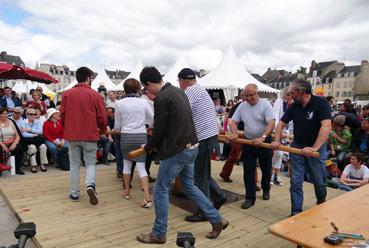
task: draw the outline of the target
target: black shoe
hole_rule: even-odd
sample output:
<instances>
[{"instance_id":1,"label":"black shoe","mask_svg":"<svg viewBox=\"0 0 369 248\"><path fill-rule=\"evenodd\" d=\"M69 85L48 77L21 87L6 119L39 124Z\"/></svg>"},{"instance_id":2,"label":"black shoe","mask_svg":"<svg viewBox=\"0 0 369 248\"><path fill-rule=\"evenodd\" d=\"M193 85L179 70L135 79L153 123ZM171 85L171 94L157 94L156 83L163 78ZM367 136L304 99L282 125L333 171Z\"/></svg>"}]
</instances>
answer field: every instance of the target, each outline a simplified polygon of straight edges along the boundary
<instances>
[{"instance_id":1,"label":"black shoe","mask_svg":"<svg viewBox=\"0 0 369 248\"><path fill-rule=\"evenodd\" d=\"M234 181L228 177L222 176L221 174L219 175L224 181L225 182L229 182L229 183Z\"/></svg>"},{"instance_id":2,"label":"black shoe","mask_svg":"<svg viewBox=\"0 0 369 248\"><path fill-rule=\"evenodd\" d=\"M227 198L225 195L224 198L218 202L214 202L213 206L214 206L215 209L219 210L224 203L226 203L227 199Z\"/></svg>"},{"instance_id":3,"label":"black shoe","mask_svg":"<svg viewBox=\"0 0 369 248\"><path fill-rule=\"evenodd\" d=\"M25 175L25 173L21 170L16 170L16 174L21 175Z\"/></svg>"},{"instance_id":4,"label":"black shoe","mask_svg":"<svg viewBox=\"0 0 369 248\"><path fill-rule=\"evenodd\" d=\"M80 200L79 199L79 197L78 196L74 196L70 194L69 197L73 202Z\"/></svg>"},{"instance_id":5,"label":"black shoe","mask_svg":"<svg viewBox=\"0 0 369 248\"><path fill-rule=\"evenodd\" d=\"M243 209L247 209L254 205L254 201L246 199L242 205L241 208Z\"/></svg>"},{"instance_id":6,"label":"black shoe","mask_svg":"<svg viewBox=\"0 0 369 248\"><path fill-rule=\"evenodd\" d=\"M269 190L267 191L263 191L263 195L262 196L263 200L269 200L270 198L270 191Z\"/></svg>"},{"instance_id":7,"label":"black shoe","mask_svg":"<svg viewBox=\"0 0 369 248\"><path fill-rule=\"evenodd\" d=\"M194 214L186 216L185 217L185 221L190 222L201 222L208 221L203 215L196 213L198 214Z\"/></svg>"},{"instance_id":8,"label":"black shoe","mask_svg":"<svg viewBox=\"0 0 369 248\"><path fill-rule=\"evenodd\" d=\"M256 192L261 191L261 189L257 184L256 187L256 191L258 191Z\"/></svg>"},{"instance_id":9,"label":"black shoe","mask_svg":"<svg viewBox=\"0 0 369 248\"><path fill-rule=\"evenodd\" d=\"M326 200L327 199L323 199L321 200L317 200L317 203L315 204L319 205L325 202Z\"/></svg>"}]
</instances>

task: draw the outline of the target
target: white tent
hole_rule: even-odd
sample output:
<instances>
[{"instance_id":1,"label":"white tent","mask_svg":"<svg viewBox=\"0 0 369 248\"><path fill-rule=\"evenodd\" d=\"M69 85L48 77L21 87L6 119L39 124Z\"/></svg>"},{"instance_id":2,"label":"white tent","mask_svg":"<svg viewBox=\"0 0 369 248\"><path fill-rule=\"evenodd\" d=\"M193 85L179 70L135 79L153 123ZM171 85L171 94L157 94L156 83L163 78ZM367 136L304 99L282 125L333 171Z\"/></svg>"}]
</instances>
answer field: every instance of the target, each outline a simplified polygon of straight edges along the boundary
<instances>
[{"instance_id":1,"label":"white tent","mask_svg":"<svg viewBox=\"0 0 369 248\"><path fill-rule=\"evenodd\" d=\"M73 81L65 87L58 92L63 92L68 90L75 86L77 83L78 85L77 79L73 79L75 80Z\"/></svg>"},{"instance_id":2,"label":"white tent","mask_svg":"<svg viewBox=\"0 0 369 248\"><path fill-rule=\"evenodd\" d=\"M17 80L12 89L14 91L18 94L24 94L22 93L28 94L31 89L35 89L38 85L37 82L29 81Z\"/></svg>"},{"instance_id":3,"label":"white tent","mask_svg":"<svg viewBox=\"0 0 369 248\"><path fill-rule=\"evenodd\" d=\"M105 68L104 70L103 68L99 70L97 77L93 80L91 84L91 88L97 91L100 85L100 83L103 83L106 89L109 90L115 90L116 86L110 79L106 73Z\"/></svg>"},{"instance_id":4,"label":"white tent","mask_svg":"<svg viewBox=\"0 0 369 248\"><path fill-rule=\"evenodd\" d=\"M179 87L178 78L178 73L184 68L190 68L189 64L185 58L183 57L185 56L181 56L165 75L163 79L164 82L169 82L173 85L177 87Z\"/></svg>"},{"instance_id":5,"label":"white tent","mask_svg":"<svg viewBox=\"0 0 369 248\"><path fill-rule=\"evenodd\" d=\"M131 78L137 79L139 82L139 76L143 68L144 68L141 61L139 60L135 66L125 79L121 82L117 85L116 86L115 90L120 91L124 90L123 89L123 84L125 80L126 79Z\"/></svg>"},{"instance_id":6,"label":"white tent","mask_svg":"<svg viewBox=\"0 0 369 248\"><path fill-rule=\"evenodd\" d=\"M258 87L260 92L273 93L278 94L279 90L270 87L260 82L253 77L243 66L237 57L232 47L230 47L219 64L209 73L203 77L198 80L199 84L203 87L207 89L223 89L226 99L233 99L238 93L238 89L243 89L247 84L252 83L256 84Z\"/></svg>"}]
</instances>

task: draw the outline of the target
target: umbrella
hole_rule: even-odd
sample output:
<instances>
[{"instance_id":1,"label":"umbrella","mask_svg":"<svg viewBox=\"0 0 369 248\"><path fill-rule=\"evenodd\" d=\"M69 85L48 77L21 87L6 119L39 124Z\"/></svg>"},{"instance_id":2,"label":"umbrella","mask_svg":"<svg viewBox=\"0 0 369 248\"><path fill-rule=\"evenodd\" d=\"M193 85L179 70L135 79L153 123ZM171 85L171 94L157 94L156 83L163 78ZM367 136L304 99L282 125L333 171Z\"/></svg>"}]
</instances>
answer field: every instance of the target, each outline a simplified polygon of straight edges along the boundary
<instances>
[{"instance_id":1,"label":"umbrella","mask_svg":"<svg viewBox=\"0 0 369 248\"><path fill-rule=\"evenodd\" d=\"M42 72L28 68L24 68L9 64L5 63L0 63L0 79L25 79L29 80L47 84L53 83L57 83L58 81L49 75L43 72Z\"/></svg>"}]
</instances>

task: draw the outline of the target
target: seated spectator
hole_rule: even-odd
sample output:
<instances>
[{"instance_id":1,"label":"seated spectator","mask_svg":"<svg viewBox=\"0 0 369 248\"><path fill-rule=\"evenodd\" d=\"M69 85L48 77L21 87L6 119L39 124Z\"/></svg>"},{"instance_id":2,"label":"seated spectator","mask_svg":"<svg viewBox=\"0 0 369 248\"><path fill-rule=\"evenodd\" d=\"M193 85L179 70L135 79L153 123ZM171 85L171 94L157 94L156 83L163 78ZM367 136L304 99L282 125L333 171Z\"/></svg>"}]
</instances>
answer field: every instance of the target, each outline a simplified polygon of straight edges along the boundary
<instances>
[{"instance_id":1,"label":"seated spectator","mask_svg":"<svg viewBox=\"0 0 369 248\"><path fill-rule=\"evenodd\" d=\"M21 106L22 104L21 100L19 98L12 95L12 89L9 87L5 87L4 90L4 95L1 99L1 107L7 108L8 110L8 114L12 114L11 113L15 107Z\"/></svg>"},{"instance_id":2,"label":"seated spectator","mask_svg":"<svg viewBox=\"0 0 369 248\"><path fill-rule=\"evenodd\" d=\"M113 139L111 135L100 135L100 138L98 142L98 147L101 147L102 149L102 155L98 162L105 165L110 165L110 163L108 161L108 156L110 152L111 146L112 142L113 144ZM108 126L108 131L110 131L110 129Z\"/></svg>"},{"instance_id":3,"label":"seated spectator","mask_svg":"<svg viewBox=\"0 0 369 248\"><path fill-rule=\"evenodd\" d=\"M350 164L346 166L340 178L334 178L332 179L333 183L338 187L336 188L346 191L350 191L366 184L369 182L369 170L366 166L362 164L363 156L359 153L353 153L351 156L350 160Z\"/></svg>"},{"instance_id":4,"label":"seated spectator","mask_svg":"<svg viewBox=\"0 0 369 248\"><path fill-rule=\"evenodd\" d=\"M36 119L34 120L38 120L40 123L42 127L44 123L47 120L46 115L42 115L41 111L39 106L34 106L36 107L32 107L36 110Z\"/></svg>"},{"instance_id":5,"label":"seated spectator","mask_svg":"<svg viewBox=\"0 0 369 248\"><path fill-rule=\"evenodd\" d=\"M27 102L25 108L35 108L33 107L38 106L41 112L41 115L47 114L46 113L47 108L45 102L41 101L42 96L40 92L36 90L33 90L32 93L32 100L31 100Z\"/></svg>"},{"instance_id":6,"label":"seated spectator","mask_svg":"<svg viewBox=\"0 0 369 248\"><path fill-rule=\"evenodd\" d=\"M363 110L360 116L358 117L359 121L362 121L364 116L368 115L369 113L369 105L365 105L363 108Z\"/></svg>"},{"instance_id":7,"label":"seated spectator","mask_svg":"<svg viewBox=\"0 0 369 248\"><path fill-rule=\"evenodd\" d=\"M47 108L55 108L55 104L54 103L47 95L43 94L43 88L41 86L37 86L36 89L38 91L41 93L41 102L42 100L45 104Z\"/></svg>"},{"instance_id":8,"label":"seated spectator","mask_svg":"<svg viewBox=\"0 0 369 248\"><path fill-rule=\"evenodd\" d=\"M22 127L21 126L21 124L24 120L24 118L22 117L24 113L24 109L21 107L15 107L12 113L11 119L15 122L18 128Z\"/></svg>"},{"instance_id":9,"label":"seated spectator","mask_svg":"<svg viewBox=\"0 0 369 248\"><path fill-rule=\"evenodd\" d=\"M30 159L31 170L32 174L37 172L37 168L36 153L39 152L40 158L40 168L42 172L46 172L47 170L44 164L48 164L47 155L47 149L43 135L43 130L40 121L36 120L37 112L34 108L28 108L26 114L27 112L27 118L24 122L23 120L21 128L23 139L24 147Z\"/></svg>"},{"instance_id":10,"label":"seated spectator","mask_svg":"<svg viewBox=\"0 0 369 248\"><path fill-rule=\"evenodd\" d=\"M15 168L16 174L23 175L25 174L21 169L22 162L23 158L23 153L19 131L16 126L16 125L12 120L8 119L8 108L0 108L0 147L1 151L0 152L0 158L3 159L5 154L6 159L13 155L15 158ZM0 161L3 163L6 161Z\"/></svg>"},{"instance_id":11,"label":"seated spectator","mask_svg":"<svg viewBox=\"0 0 369 248\"><path fill-rule=\"evenodd\" d=\"M349 127L352 133L353 133L362 126L358 118L354 114L345 112L341 112L335 116L333 121L339 125L344 126L344 125Z\"/></svg>"},{"instance_id":12,"label":"seated spectator","mask_svg":"<svg viewBox=\"0 0 369 248\"><path fill-rule=\"evenodd\" d=\"M361 128L357 129L352 138L351 145L351 151L355 153L362 153L363 157L363 163L364 163L368 164L369 156L369 114L367 114L367 115L363 117L363 119L361 123Z\"/></svg>"},{"instance_id":13,"label":"seated spectator","mask_svg":"<svg viewBox=\"0 0 369 248\"><path fill-rule=\"evenodd\" d=\"M55 164L57 160L57 149L63 149L68 150L68 143L64 138L64 129L59 118L60 114L55 108L51 108L47 110L47 115L48 119L43 125L43 134L45 139L45 143L48 149L52 155L54 162Z\"/></svg>"},{"instance_id":14,"label":"seated spectator","mask_svg":"<svg viewBox=\"0 0 369 248\"><path fill-rule=\"evenodd\" d=\"M340 125L335 122L333 122L333 129L330 133L329 135L330 151L330 155L337 158L337 164L338 168L342 171L344 169L344 165L345 155L350 152L351 137L351 133L349 128L348 127L344 125Z\"/></svg>"}]
</instances>

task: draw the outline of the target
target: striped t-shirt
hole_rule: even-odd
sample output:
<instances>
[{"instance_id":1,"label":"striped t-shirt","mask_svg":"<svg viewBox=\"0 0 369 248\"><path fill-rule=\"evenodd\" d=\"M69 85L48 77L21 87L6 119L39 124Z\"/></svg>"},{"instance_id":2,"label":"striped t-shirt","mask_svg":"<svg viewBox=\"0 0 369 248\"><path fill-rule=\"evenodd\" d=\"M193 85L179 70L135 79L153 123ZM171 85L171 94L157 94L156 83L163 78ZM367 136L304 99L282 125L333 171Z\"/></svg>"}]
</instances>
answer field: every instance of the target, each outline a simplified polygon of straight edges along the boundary
<instances>
[{"instance_id":1,"label":"striped t-shirt","mask_svg":"<svg viewBox=\"0 0 369 248\"><path fill-rule=\"evenodd\" d=\"M209 138L218 134L219 132L217 124L217 118L215 109L214 104L207 91L198 84L195 84L185 89L185 93L187 96L190 103L191 110L194 123L197 135L199 141Z\"/></svg>"}]
</instances>

